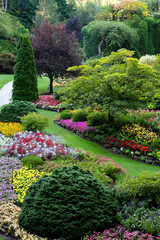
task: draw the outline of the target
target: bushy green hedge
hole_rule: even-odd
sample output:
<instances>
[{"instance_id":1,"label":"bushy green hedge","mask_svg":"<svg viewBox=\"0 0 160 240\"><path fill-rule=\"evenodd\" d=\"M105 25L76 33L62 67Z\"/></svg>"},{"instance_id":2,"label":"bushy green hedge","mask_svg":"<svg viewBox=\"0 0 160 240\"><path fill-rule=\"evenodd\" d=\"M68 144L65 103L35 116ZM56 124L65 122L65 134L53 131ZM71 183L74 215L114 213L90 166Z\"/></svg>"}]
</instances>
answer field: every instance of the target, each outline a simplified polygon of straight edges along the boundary
<instances>
[{"instance_id":1,"label":"bushy green hedge","mask_svg":"<svg viewBox=\"0 0 160 240\"><path fill-rule=\"evenodd\" d=\"M38 156L28 155L30 156L26 156L21 159L21 163L22 162L24 166L30 167L32 167L30 168L35 167L39 165L42 164L43 160L39 157Z\"/></svg>"},{"instance_id":2,"label":"bushy green hedge","mask_svg":"<svg viewBox=\"0 0 160 240\"><path fill-rule=\"evenodd\" d=\"M21 117L28 114L30 112L38 112L36 108L32 103L25 101L15 101L13 102L8 104L3 107L0 113L0 121L3 122L20 122L20 117Z\"/></svg>"},{"instance_id":3,"label":"bushy green hedge","mask_svg":"<svg viewBox=\"0 0 160 240\"><path fill-rule=\"evenodd\" d=\"M84 110L80 110L76 112L75 112L72 119L73 122L83 122L87 120L87 114L88 116L87 112L83 111Z\"/></svg>"},{"instance_id":4,"label":"bushy green hedge","mask_svg":"<svg viewBox=\"0 0 160 240\"><path fill-rule=\"evenodd\" d=\"M115 222L115 218L118 202L116 198L114 198L110 190L97 180L90 171L85 171L77 166L72 166L70 167L64 167L55 169L51 175L45 175L36 182L30 186L24 199L22 210L19 216L19 224L25 228L28 232L34 233L40 236L55 239L63 237L67 240L80 240L85 235L93 232L94 231L103 231L106 227L114 226Z\"/></svg>"}]
</instances>

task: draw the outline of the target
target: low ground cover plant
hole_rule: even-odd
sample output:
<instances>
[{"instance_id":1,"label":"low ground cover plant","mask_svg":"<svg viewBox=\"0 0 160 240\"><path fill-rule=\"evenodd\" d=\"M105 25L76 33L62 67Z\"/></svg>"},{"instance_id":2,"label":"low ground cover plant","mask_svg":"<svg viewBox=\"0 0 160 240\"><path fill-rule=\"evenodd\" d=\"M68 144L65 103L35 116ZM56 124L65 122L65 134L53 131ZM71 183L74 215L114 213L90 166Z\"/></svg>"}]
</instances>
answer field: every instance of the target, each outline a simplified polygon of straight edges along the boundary
<instances>
[{"instance_id":1,"label":"low ground cover plant","mask_svg":"<svg viewBox=\"0 0 160 240\"><path fill-rule=\"evenodd\" d=\"M12 180L12 175L13 171L15 171L21 169L23 165L19 160L19 159L11 157L1 156L0 159L0 202L3 201L13 201L13 200L16 196L16 195L13 189Z\"/></svg>"},{"instance_id":2,"label":"low ground cover plant","mask_svg":"<svg viewBox=\"0 0 160 240\"><path fill-rule=\"evenodd\" d=\"M24 133L20 133L20 132L13 135L13 139L12 143L3 147L2 154L6 155L7 156L14 156L20 159L23 157L30 155L35 155L42 158L44 160L48 159L52 159L55 157L63 155L75 155L76 157L76 152L73 148L69 148L59 143L55 143L52 138L46 135L39 132L34 132L30 131L30 132L25 131Z\"/></svg>"}]
</instances>

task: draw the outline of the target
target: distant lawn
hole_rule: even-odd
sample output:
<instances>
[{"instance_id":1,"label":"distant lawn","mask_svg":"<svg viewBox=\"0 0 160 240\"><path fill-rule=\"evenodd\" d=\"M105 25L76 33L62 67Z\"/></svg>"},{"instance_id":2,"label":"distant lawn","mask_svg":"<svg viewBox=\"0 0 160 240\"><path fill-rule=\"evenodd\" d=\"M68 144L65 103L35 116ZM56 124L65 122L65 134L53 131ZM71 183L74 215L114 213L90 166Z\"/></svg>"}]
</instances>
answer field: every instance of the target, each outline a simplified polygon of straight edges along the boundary
<instances>
[{"instance_id":1,"label":"distant lawn","mask_svg":"<svg viewBox=\"0 0 160 240\"><path fill-rule=\"evenodd\" d=\"M92 154L99 154L107 157L112 159L117 163L121 165L130 175L132 177L136 176L139 173L145 171L150 171L148 172L153 173L159 171L160 171L160 167L147 164L136 161L133 160L122 155L115 154L102 147L98 144L95 143L81 138L75 134L70 132L67 130L53 123L54 117L59 113L51 112L52 111L39 110L40 113L48 116L50 120L50 127L46 128L46 131L51 134L55 134L61 137L71 146L75 148L77 148L87 150Z\"/></svg>"},{"instance_id":2,"label":"distant lawn","mask_svg":"<svg viewBox=\"0 0 160 240\"><path fill-rule=\"evenodd\" d=\"M6 84L9 82L13 80L13 75L11 74L0 74L0 89Z\"/></svg>"},{"instance_id":3,"label":"distant lawn","mask_svg":"<svg viewBox=\"0 0 160 240\"><path fill-rule=\"evenodd\" d=\"M48 90L50 80L49 79L48 77L38 77L38 90L40 95L40 93L49 92L49 88ZM14 77L13 74L0 74L0 89L6 84L11 81L13 81Z\"/></svg>"}]
</instances>

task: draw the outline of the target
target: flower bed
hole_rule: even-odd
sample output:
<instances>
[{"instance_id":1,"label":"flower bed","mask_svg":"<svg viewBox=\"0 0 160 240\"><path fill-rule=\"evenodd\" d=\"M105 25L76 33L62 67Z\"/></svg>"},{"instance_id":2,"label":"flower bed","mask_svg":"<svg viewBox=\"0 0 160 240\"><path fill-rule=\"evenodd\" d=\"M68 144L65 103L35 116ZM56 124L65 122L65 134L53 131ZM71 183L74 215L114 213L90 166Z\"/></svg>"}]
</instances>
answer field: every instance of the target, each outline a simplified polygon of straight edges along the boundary
<instances>
[{"instance_id":1,"label":"flower bed","mask_svg":"<svg viewBox=\"0 0 160 240\"><path fill-rule=\"evenodd\" d=\"M25 131L24 133L18 133L14 134L12 143L4 146L2 152L2 154L4 154L8 156L14 156L20 159L25 156L31 155L35 155L40 157L44 160L49 159L63 155L72 155L72 156L76 155L76 151L74 149L68 148L61 144L54 142L52 138L48 136L41 133L36 132L29 132Z\"/></svg>"},{"instance_id":2,"label":"flower bed","mask_svg":"<svg viewBox=\"0 0 160 240\"><path fill-rule=\"evenodd\" d=\"M130 140L126 140L124 141L120 140L115 137L109 137L105 139L105 147L109 148L112 151L117 153L121 153L129 156L138 160L153 164L160 165L159 160L152 156L150 156L151 150L149 147L145 146L143 146L137 143Z\"/></svg>"},{"instance_id":3,"label":"flower bed","mask_svg":"<svg viewBox=\"0 0 160 240\"><path fill-rule=\"evenodd\" d=\"M38 108L40 108L48 110L57 110L57 107L59 103L62 103L60 102L55 100L53 96L51 95L40 95L37 101L33 102L34 105Z\"/></svg>"},{"instance_id":4,"label":"flower bed","mask_svg":"<svg viewBox=\"0 0 160 240\"><path fill-rule=\"evenodd\" d=\"M66 119L68 120L61 119L58 123L59 125L68 129L73 130L73 132L74 132L78 131L79 133L94 132L95 128L93 127L91 127L87 126L87 122L86 121L84 122L73 122L72 119Z\"/></svg>"},{"instance_id":5,"label":"flower bed","mask_svg":"<svg viewBox=\"0 0 160 240\"><path fill-rule=\"evenodd\" d=\"M5 122L7 123L0 122L0 132L5 135L12 137L16 132L23 132L23 128L21 124L17 122Z\"/></svg>"}]
</instances>

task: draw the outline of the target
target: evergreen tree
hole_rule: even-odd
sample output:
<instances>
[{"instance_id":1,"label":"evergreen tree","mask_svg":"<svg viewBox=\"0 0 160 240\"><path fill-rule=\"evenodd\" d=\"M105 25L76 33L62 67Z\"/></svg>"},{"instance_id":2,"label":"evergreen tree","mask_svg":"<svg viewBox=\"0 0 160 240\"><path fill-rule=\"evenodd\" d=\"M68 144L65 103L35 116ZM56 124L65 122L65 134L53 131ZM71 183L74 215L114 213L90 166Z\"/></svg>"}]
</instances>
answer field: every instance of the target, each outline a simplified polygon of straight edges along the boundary
<instances>
[{"instance_id":1,"label":"evergreen tree","mask_svg":"<svg viewBox=\"0 0 160 240\"><path fill-rule=\"evenodd\" d=\"M35 63L34 55L31 43L29 37L30 36L21 36L17 46L17 52L15 62L14 74L13 89L12 95L13 101L15 100L28 101L36 101L38 97L37 77Z\"/></svg>"},{"instance_id":2,"label":"evergreen tree","mask_svg":"<svg viewBox=\"0 0 160 240\"><path fill-rule=\"evenodd\" d=\"M57 11L60 15L60 20L63 21L69 17L68 12L68 8L66 0L56 0L58 8Z\"/></svg>"}]
</instances>

